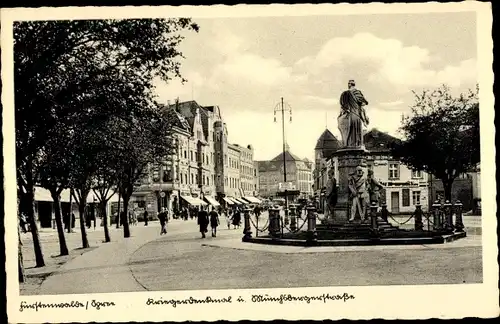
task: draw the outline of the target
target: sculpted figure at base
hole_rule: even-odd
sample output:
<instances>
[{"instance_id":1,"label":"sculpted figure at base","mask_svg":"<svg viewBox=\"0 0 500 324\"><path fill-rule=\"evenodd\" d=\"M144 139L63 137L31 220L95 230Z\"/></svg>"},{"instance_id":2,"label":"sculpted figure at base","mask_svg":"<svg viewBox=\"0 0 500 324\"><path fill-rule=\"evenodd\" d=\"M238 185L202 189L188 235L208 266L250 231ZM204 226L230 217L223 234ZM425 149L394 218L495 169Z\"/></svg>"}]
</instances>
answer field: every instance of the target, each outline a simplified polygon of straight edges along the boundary
<instances>
[{"instance_id":1,"label":"sculpted figure at base","mask_svg":"<svg viewBox=\"0 0 500 324\"><path fill-rule=\"evenodd\" d=\"M368 103L360 90L356 89L354 80L350 80L348 83L348 89L341 94L340 99L341 112L338 118L338 125L341 135L343 147L356 148L361 148L363 144L362 135L362 129L363 125L368 127L369 121L364 108Z\"/></svg>"},{"instance_id":2,"label":"sculpted figure at base","mask_svg":"<svg viewBox=\"0 0 500 324\"><path fill-rule=\"evenodd\" d=\"M368 193L366 189L366 180L364 177L364 172L360 165L358 166L355 172L350 176L349 181L349 190L351 206L349 222L356 219L359 220L366 217L366 206L369 199Z\"/></svg>"},{"instance_id":3,"label":"sculpted figure at base","mask_svg":"<svg viewBox=\"0 0 500 324\"><path fill-rule=\"evenodd\" d=\"M367 173L367 177L366 184L367 186L370 199L369 200L369 204L376 203L378 207L379 205L380 207L380 192L385 189L384 188L374 177L373 172L374 171L369 169Z\"/></svg>"},{"instance_id":4,"label":"sculpted figure at base","mask_svg":"<svg viewBox=\"0 0 500 324\"><path fill-rule=\"evenodd\" d=\"M334 208L337 202L337 185L336 180L334 176L334 170L332 167L328 172L328 180L326 188L326 195L325 193L326 201L326 214L327 218L331 218L333 215Z\"/></svg>"}]
</instances>

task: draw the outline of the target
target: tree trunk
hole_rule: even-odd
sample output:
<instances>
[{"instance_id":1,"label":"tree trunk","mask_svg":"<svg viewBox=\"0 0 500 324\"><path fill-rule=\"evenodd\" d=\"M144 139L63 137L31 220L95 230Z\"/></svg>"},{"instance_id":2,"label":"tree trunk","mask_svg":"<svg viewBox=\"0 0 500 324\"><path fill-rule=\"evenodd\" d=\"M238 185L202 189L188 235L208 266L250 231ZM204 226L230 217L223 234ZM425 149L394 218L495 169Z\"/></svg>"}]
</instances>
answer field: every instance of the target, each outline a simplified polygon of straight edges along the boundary
<instances>
[{"instance_id":1,"label":"tree trunk","mask_svg":"<svg viewBox=\"0 0 500 324\"><path fill-rule=\"evenodd\" d=\"M64 231L64 227L63 227L61 211L60 197L59 195L55 189L50 190L52 198L54 202L55 214L55 218L57 229L59 241L60 251L60 256L70 255L69 254L69 253L65 238Z\"/></svg>"},{"instance_id":2,"label":"tree trunk","mask_svg":"<svg viewBox=\"0 0 500 324\"><path fill-rule=\"evenodd\" d=\"M118 229L120 226L120 219L121 215L120 217L121 211L120 204L121 198L121 194L119 191L118 202L118 209L116 221L116 228Z\"/></svg>"},{"instance_id":3,"label":"tree trunk","mask_svg":"<svg viewBox=\"0 0 500 324\"><path fill-rule=\"evenodd\" d=\"M129 238L130 236L130 231L128 219L128 204L130 199L130 195L128 194L123 194L124 212L123 226L124 228L124 238Z\"/></svg>"},{"instance_id":4,"label":"tree trunk","mask_svg":"<svg viewBox=\"0 0 500 324\"><path fill-rule=\"evenodd\" d=\"M446 202L447 201L452 202L452 189L453 179L449 180L442 180L444 192Z\"/></svg>"},{"instance_id":5,"label":"tree trunk","mask_svg":"<svg viewBox=\"0 0 500 324\"><path fill-rule=\"evenodd\" d=\"M22 250L22 243L20 229L18 224L18 276L20 284L25 282L24 266Z\"/></svg>"},{"instance_id":6,"label":"tree trunk","mask_svg":"<svg viewBox=\"0 0 500 324\"><path fill-rule=\"evenodd\" d=\"M88 192L90 191L85 191L81 190L81 197L79 202L78 203L79 207L80 221L80 226L82 241L82 248L88 248L90 247L87 236L86 230L86 226L85 222L87 206L87 200Z\"/></svg>"},{"instance_id":7,"label":"tree trunk","mask_svg":"<svg viewBox=\"0 0 500 324\"><path fill-rule=\"evenodd\" d=\"M105 241L106 243L111 241L110 238L109 230L108 225L108 220L107 213L106 209L107 201L103 201L105 202L101 202L101 212L103 220L104 231L105 237Z\"/></svg>"},{"instance_id":8,"label":"tree trunk","mask_svg":"<svg viewBox=\"0 0 500 324\"><path fill-rule=\"evenodd\" d=\"M38 228L35 217L34 210L34 189L32 183L27 183L26 189L26 193L24 195L25 208L30 226L33 241L36 264L36 267L44 267L45 265L43 252L39 236Z\"/></svg>"},{"instance_id":9,"label":"tree trunk","mask_svg":"<svg viewBox=\"0 0 500 324\"><path fill-rule=\"evenodd\" d=\"M70 199L69 203L70 207L69 215L69 219L68 230L67 228L68 233L72 233L73 232L72 230L73 218L72 197L73 193L71 188L70 190Z\"/></svg>"}]
</instances>

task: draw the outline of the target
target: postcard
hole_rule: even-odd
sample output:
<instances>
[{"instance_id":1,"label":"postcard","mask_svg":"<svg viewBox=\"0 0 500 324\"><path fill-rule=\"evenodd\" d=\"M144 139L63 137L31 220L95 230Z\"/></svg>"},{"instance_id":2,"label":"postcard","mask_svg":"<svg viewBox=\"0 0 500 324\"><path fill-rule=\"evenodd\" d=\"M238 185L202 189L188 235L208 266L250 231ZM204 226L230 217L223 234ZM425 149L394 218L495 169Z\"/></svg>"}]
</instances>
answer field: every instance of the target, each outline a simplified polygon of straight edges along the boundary
<instances>
[{"instance_id":1,"label":"postcard","mask_svg":"<svg viewBox=\"0 0 500 324\"><path fill-rule=\"evenodd\" d=\"M28 8L2 9L1 35L5 197L5 228L8 312L10 322L84 322L260 320L485 318L498 316L498 284L494 126L492 11L487 3L468 1L460 3L390 4L251 5Z\"/></svg>"}]
</instances>

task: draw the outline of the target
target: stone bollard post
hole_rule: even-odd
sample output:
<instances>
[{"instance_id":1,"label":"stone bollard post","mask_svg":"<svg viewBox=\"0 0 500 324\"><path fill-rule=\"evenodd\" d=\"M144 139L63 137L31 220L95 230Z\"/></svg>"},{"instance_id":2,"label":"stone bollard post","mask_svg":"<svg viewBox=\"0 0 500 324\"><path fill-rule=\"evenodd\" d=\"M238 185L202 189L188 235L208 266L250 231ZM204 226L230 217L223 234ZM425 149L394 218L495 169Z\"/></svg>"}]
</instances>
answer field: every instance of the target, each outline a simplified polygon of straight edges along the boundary
<instances>
[{"instance_id":1,"label":"stone bollard post","mask_svg":"<svg viewBox=\"0 0 500 324\"><path fill-rule=\"evenodd\" d=\"M291 206L290 209L290 228L292 231L296 231L297 227L297 221L296 223L297 213L296 208L295 206Z\"/></svg>"},{"instance_id":2,"label":"stone bollard post","mask_svg":"<svg viewBox=\"0 0 500 324\"><path fill-rule=\"evenodd\" d=\"M420 203L417 203L415 213L415 223L414 227L416 231L423 231L423 212Z\"/></svg>"},{"instance_id":3,"label":"stone bollard post","mask_svg":"<svg viewBox=\"0 0 500 324\"><path fill-rule=\"evenodd\" d=\"M460 201L461 200L457 200L455 206L456 215L455 224L455 231L458 232L463 232L464 230L464 226L462 217L463 205Z\"/></svg>"},{"instance_id":4,"label":"stone bollard post","mask_svg":"<svg viewBox=\"0 0 500 324\"><path fill-rule=\"evenodd\" d=\"M388 212L386 203L384 202L381 207L382 207L381 212L381 218L386 222L388 222Z\"/></svg>"},{"instance_id":5,"label":"stone bollard post","mask_svg":"<svg viewBox=\"0 0 500 324\"><path fill-rule=\"evenodd\" d=\"M452 204L447 200L444 205L443 222L444 226L443 226L445 231L449 233L449 232L453 232L453 215Z\"/></svg>"},{"instance_id":6,"label":"stone bollard post","mask_svg":"<svg viewBox=\"0 0 500 324\"><path fill-rule=\"evenodd\" d=\"M279 208L270 208L269 211L269 234L271 237L275 237L279 236L280 232L280 223Z\"/></svg>"},{"instance_id":7,"label":"stone bollard post","mask_svg":"<svg viewBox=\"0 0 500 324\"><path fill-rule=\"evenodd\" d=\"M312 245L316 243L317 242L316 221L316 213L315 215L316 208L311 205L306 208L307 212L308 226L308 235L307 240L308 244Z\"/></svg>"},{"instance_id":8,"label":"stone bollard post","mask_svg":"<svg viewBox=\"0 0 500 324\"><path fill-rule=\"evenodd\" d=\"M250 221L250 213L251 209L250 208L246 208L245 210L244 208L244 228L243 235L244 233L243 241L245 241L249 240L252 236L251 226Z\"/></svg>"},{"instance_id":9,"label":"stone bollard post","mask_svg":"<svg viewBox=\"0 0 500 324\"><path fill-rule=\"evenodd\" d=\"M433 227L434 231L439 231L442 229L441 218L441 213L439 201L436 200L432 206L433 218Z\"/></svg>"},{"instance_id":10,"label":"stone bollard post","mask_svg":"<svg viewBox=\"0 0 500 324\"><path fill-rule=\"evenodd\" d=\"M377 216L378 206L376 202L372 202L370 209L371 225L373 232L377 237L379 233L378 223L377 220Z\"/></svg>"}]
</instances>

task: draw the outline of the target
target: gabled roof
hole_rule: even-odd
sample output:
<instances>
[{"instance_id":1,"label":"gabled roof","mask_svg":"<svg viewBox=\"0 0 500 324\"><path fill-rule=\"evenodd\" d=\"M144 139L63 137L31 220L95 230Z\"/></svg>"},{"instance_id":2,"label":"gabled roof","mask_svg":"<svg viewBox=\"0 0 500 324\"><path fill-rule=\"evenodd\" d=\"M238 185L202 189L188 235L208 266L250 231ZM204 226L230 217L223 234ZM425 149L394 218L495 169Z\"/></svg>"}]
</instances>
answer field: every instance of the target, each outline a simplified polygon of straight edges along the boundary
<instances>
[{"instance_id":1,"label":"gabled roof","mask_svg":"<svg viewBox=\"0 0 500 324\"><path fill-rule=\"evenodd\" d=\"M196 110L198 109L202 110L203 109L197 102L192 100L193 101L180 102L178 103L178 107L175 103L171 105L170 106L177 110L188 122L192 130L194 124L194 120L196 116Z\"/></svg>"},{"instance_id":2,"label":"gabled roof","mask_svg":"<svg viewBox=\"0 0 500 324\"><path fill-rule=\"evenodd\" d=\"M276 161L256 161L257 163L257 169L261 172L271 171L275 171L279 170L279 166L277 165Z\"/></svg>"},{"instance_id":3,"label":"gabled roof","mask_svg":"<svg viewBox=\"0 0 500 324\"><path fill-rule=\"evenodd\" d=\"M160 108L163 113L172 121L172 125L180 128L190 133L192 129L184 116L177 112L171 107L173 106L160 105Z\"/></svg>"},{"instance_id":4,"label":"gabled roof","mask_svg":"<svg viewBox=\"0 0 500 324\"><path fill-rule=\"evenodd\" d=\"M319 150L321 151L324 158L328 158L333 155L333 153L337 151L339 149L340 145L339 141L338 140L333 134L330 130L326 129L325 130L321 135L319 138L315 147L315 150Z\"/></svg>"},{"instance_id":5,"label":"gabled roof","mask_svg":"<svg viewBox=\"0 0 500 324\"><path fill-rule=\"evenodd\" d=\"M371 152L386 152L390 151L393 144L401 141L401 140L388 134L389 133L381 132L375 128L367 132L363 137L363 141L366 149Z\"/></svg>"},{"instance_id":6,"label":"gabled roof","mask_svg":"<svg viewBox=\"0 0 500 324\"><path fill-rule=\"evenodd\" d=\"M287 150L287 151L284 152L285 156L285 161L304 161L292 153ZM283 161L283 153L280 153L280 154L271 160L272 161Z\"/></svg>"}]
</instances>

